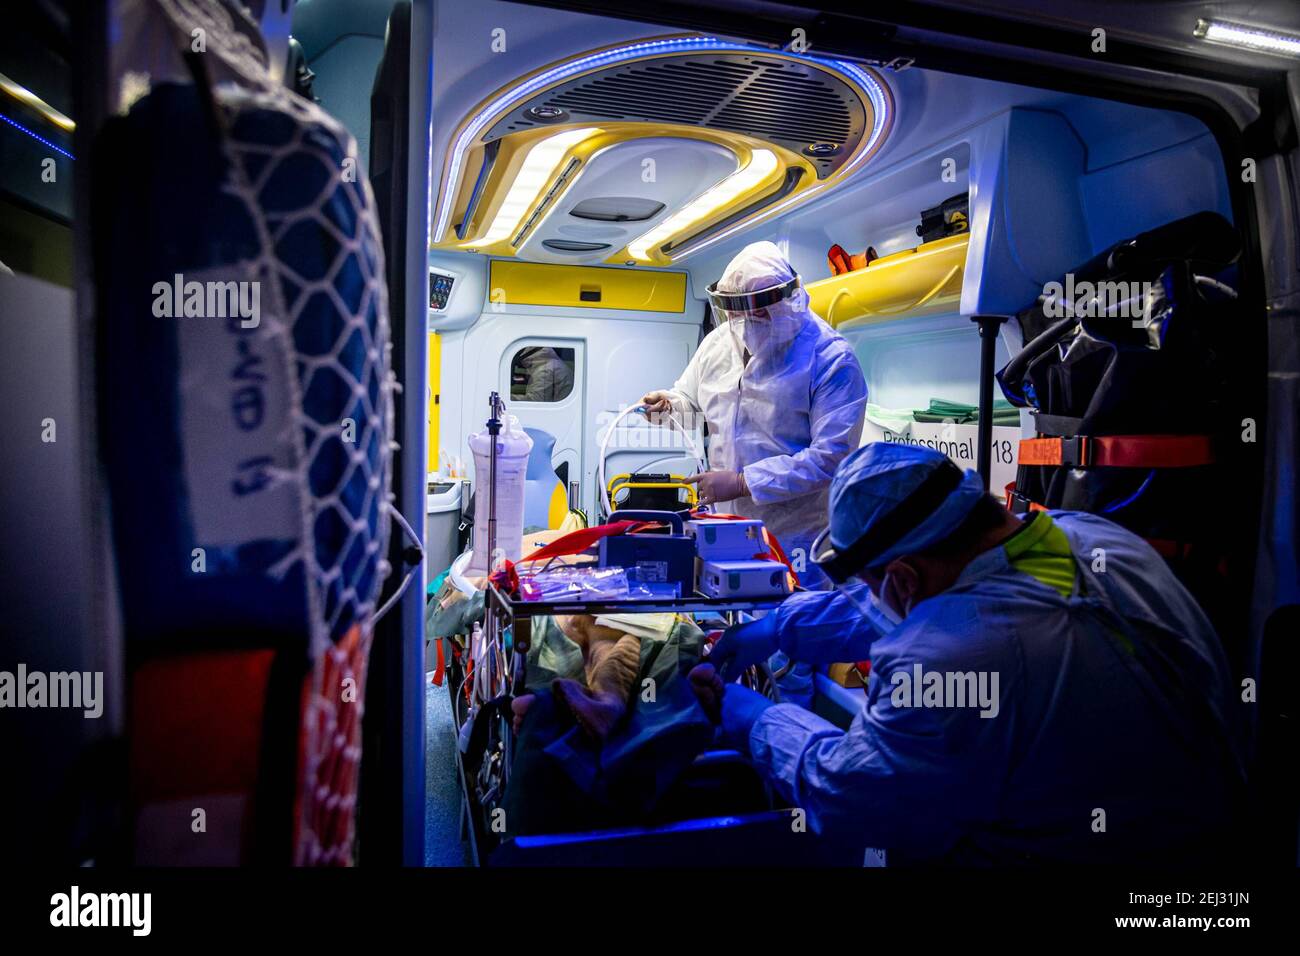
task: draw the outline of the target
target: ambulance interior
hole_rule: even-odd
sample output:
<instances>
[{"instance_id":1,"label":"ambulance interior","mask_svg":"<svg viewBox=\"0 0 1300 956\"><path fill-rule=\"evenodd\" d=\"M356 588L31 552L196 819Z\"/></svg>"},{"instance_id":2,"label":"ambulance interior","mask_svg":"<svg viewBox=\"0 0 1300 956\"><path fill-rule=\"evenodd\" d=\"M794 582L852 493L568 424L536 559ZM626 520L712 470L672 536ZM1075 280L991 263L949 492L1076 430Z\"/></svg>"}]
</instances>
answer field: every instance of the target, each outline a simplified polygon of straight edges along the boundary
<instances>
[{"instance_id":1,"label":"ambulance interior","mask_svg":"<svg viewBox=\"0 0 1300 956\"><path fill-rule=\"evenodd\" d=\"M391 488L418 545L393 530L392 565L369 659L357 834L363 860L411 865L771 863L863 865L865 852L791 828L791 812L739 754L704 745L686 711L632 702L634 740L603 752L580 732L529 747L513 722L510 701L533 675L556 676L578 651L558 615L507 620L486 594L488 537L517 567L547 543L638 510L691 507L705 434L651 423L635 409L648 391L671 388L716 323L706 290L745 245L771 240L797 270L815 313L853 346L869 392L861 440L919 442L982 474L995 496L1017 481L1021 441L1041 434L1030 407L1012 405L993 378L1027 346L1017 316L1039 306L1054 282L1073 301L1067 275L1118 244L1172 225L1175 237L1215 220L1241 236L1230 262L1196 280L1252 318L1215 342L1224 371L1219 422L1263 421L1266 358L1260 222L1223 130L1190 92L1051 82L1051 65L1010 62L998 80L936 52L920 59L859 53L856 38L819 36L816 17L792 16L784 38L773 42L774 4L710 4L696 23L682 4L603 14L598 4L441 0L300 0L291 14L308 93L353 136L382 227L396 392ZM1261 437L1229 445L1204 516L1218 515L1228 559L1222 584L1202 591L1237 676L1257 675L1265 613L1279 604L1294 551L1294 460L1265 471ZM88 469L69 456L52 484L41 460L15 471L6 492L48 488L9 536L7 556L45 554L11 584L18 621L42 619L34 594L71 593L65 613L85 637L68 659L89 659L101 640L90 605L115 586L84 528L104 534ZM73 428L95 424L74 322L87 278L69 267L38 294L43 308L68 320L10 338L14 378L28 394L24 415L41 419L50 382ZM666 702L682 689L680 667L715 630L752 613L730 604L725 612L681 613L642 646L637 694L651 681ZM863 708L865 661L848 661L812 674L807 707L843 727ZM485 435L499 425L527 462L509 501L489 494ZM1119 520L1134 501L1158 511L1141 480L1098 508ZM73 196L65 178L58 221L71 251ZM1252 570L1266 534L1275 542L1267 583ZM57 455L93 457L92 432L80 445L60 443ZM776 673L752 675L762 693L780 696ZM1294 806L1278 846L1295 856ZM1260 528L1260 506L1277 509L1272 532ZM1294 409L1268 433L1294 428ZM796 575L810 555L786 555Z\"/></svg>"},{"instance_id":2,"label":"ambulance interior","mask_svg":"<svg viewBox=\"0 0 1300 956\"><path fill-rule=\"evenodd\" d=\"M1119 241L1200 212L1233 217L1223 160L1206 125L1182 113L920 69L850 61L609 18L488 2L439 15L433 39L433 121L429 272L429 581L450 564L462 545L444 512L480 486L468 440L489 417L488 395L495 391L533 439L524 526L555 529L572 508L595 525L606 516L611 476L688 476L701 469L693 440L622 413L652 389L671 387L713 322L704 292L739 248L758 239L776 241L800 275L816 312L853 344L870 393L862 440L914 440L942 449L963 467L976 468L981 337L974 315L1011 315L1036 301L1046 284ZM997 408L989 466L990 487L998 491L1015 479L1017 440L1035 434L1029 412ZM814 708L844 724L862 704L861 681L818 673ZM623 852L622 842L514 841L565 859ZM1014 322L994 325L994 364L1000 369L1023 345ZM873 252L870 265L833 276L827 250ZM969 409L900 423L897 416L964 405ZM550 368L541 389L531 389L538 354ZM673 844L672 827L654 831L656 843Z\"/></svg>"}]
</instances>

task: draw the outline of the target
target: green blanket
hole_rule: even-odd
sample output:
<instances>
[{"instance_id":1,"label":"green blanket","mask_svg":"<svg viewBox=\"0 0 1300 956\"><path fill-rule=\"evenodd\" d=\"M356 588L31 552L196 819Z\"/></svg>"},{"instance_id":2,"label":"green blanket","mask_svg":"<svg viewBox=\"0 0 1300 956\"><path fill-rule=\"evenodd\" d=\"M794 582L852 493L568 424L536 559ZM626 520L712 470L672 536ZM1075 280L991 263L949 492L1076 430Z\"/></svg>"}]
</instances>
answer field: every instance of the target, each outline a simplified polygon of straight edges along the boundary
<instances>
[{"instance_id":1,"label":"green blanket","mask_svg":"<svg viewBox=\"0 0 1300 956\"><path fill-rule=\"evenodd\" d=\"M913 415L916 422L939 423L951 421L957 424L978 423L979 415L978 406L932 397L927 408L914 411ZM1019 410L1003 399L995 399L993 405L993 425L1019 426Z\"/></svg>"}]
</instances>

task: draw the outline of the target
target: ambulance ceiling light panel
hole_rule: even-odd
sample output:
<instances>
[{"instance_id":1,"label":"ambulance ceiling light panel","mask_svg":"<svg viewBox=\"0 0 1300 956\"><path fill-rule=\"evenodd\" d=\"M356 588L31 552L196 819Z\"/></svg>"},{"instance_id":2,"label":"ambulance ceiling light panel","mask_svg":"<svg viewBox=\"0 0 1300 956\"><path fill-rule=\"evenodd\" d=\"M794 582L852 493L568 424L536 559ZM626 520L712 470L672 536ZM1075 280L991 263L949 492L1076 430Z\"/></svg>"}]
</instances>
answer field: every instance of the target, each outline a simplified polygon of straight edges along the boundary
<instances>
[{"instance_id":1,"label":"ambulance ceiling light panel","mask_svg":"<svg viewBox=\"0 0 1300 956\"><path fill-rule=\"evenodd\" d=\"M473 245L486 245L510 238L523 224L523 218L545 186L553 182L557 173L561 172L560 165L569 149L600 130L592 128L580 128L559 133L541 141L530 149L522 167L515 177L505 199L499 208L486 235Z\"/></svg>"},{"instance_id":2,"label":"ambulance ceiling light panel","mask_svg":"<svg viewBox=\"0 0 1300 956\"><path fill-rule=\"evenodd\" d=\"M683 36L639 42L592 52L546 68L489 97L459 128L446 155L431 240L434 245L526 257L581 216L560 204L589 166L617 170L627 155L608 146L652 136L706 141L735 155L734 173L702 185L694 197L640 196L647 209L659 198L675 204L643 220L643 228L615 241L622 247L607 260L665 265L835 186L858 169L881 147L893 121L891 94L874 72L847 62L744 45L709 37ZM589 205L600 197L589 190L578 192Z\"/></svg>"},{"instance_id":3,"label":"ambulance ceiling light panel","mask_svg":"<svg viewBox=\"0 0 1300 956\"><path fill-rule=\"evenodd\" d=\"M777 157L771 150L759 149L754 151L748 164L725 179L654 228L629 244L629 253L637 259L644 260L649 258L653 247L672 238L754 188L774 171L777 165Z\"/></svg>"}]
</instances>

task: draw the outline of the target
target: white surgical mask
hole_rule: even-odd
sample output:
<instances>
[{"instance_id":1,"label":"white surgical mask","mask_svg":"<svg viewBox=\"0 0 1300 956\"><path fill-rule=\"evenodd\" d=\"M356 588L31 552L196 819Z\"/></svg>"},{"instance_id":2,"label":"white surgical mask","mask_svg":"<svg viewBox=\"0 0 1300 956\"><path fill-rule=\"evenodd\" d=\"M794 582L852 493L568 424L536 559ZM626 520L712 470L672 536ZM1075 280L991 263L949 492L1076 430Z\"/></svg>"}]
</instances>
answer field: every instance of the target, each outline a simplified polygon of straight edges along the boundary
<instances>
[{"instance_id":1,"label":"white surgical mask","mask_svg":"<svg viewBox=\"0 0 1300 956\"><path fill-rule=\"evenodd\" d=\"M868 590L871 613L868 615L875 627L883 633L887 633L898 627L903 622L903 617L882 599L877 597L875 593Z\"/></svg>"},{"instance_id":2,"label":"white surgical mask","mask_svg":"<svg viewBox=\"0 0 1300 956\"><path fill-rule=\"evenodd\" d=\"M773 333L773 321L764 315L762 318L750 317L745 319L742 336L745 345L751 355L761 355L765 354L772 339Z\"/></svg>"},{"instance_id":3,"label":"white surgical mask","mask_svg":"<svg viewBox=\"0 0 1300 956\"><path fill-rule=\"evenodd\" d=\"M902 623L903 617L882 599L878 597L871 588L861 581L852 580L839 585L840 592L844 594L864 616L875 630L882 636L889 634ZM881 590L885 591L886 583L882 581Z\"/></svg>"}]
</instances>

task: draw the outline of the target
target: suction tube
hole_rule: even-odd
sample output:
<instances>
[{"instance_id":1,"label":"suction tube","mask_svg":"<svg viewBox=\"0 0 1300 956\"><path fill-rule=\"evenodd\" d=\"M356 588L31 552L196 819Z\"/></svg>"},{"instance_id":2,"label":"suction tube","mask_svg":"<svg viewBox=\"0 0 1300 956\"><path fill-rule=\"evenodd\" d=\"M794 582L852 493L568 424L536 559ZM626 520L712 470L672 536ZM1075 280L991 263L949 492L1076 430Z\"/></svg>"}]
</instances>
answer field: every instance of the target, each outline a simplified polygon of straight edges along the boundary
<instances>
[{"instance_id":1,"label":"suction tube","mask_svg":"<svg viewBox=\"0 0 1300 956\"><path fill-rule=\"evenodd\" d=\"M638 404L626 408L617 414L608 427L600 446L597 465L597 478L605 515L612 514L612 504L605 479L605 466L608 447L619 422L631 414L644 412L646 406ZM690 446L689 451L694 455L702 470L708 468L703 452L695 444L693 437L675 413L669 411L667 415L670 422L684 437Z\"/></svg>"}]
</instances>

